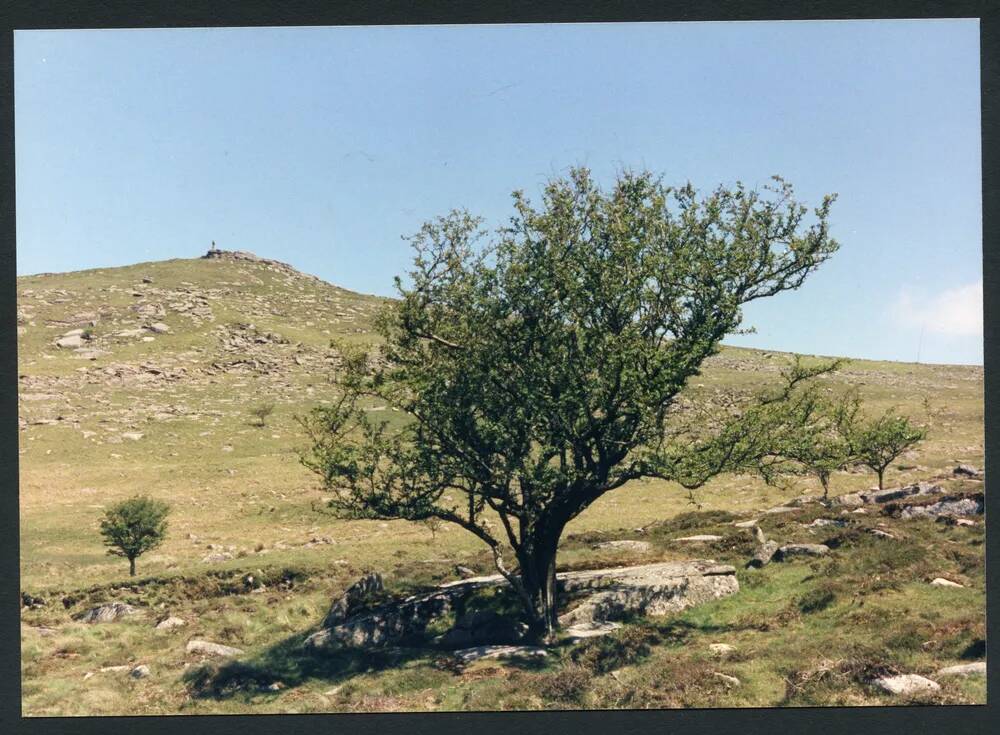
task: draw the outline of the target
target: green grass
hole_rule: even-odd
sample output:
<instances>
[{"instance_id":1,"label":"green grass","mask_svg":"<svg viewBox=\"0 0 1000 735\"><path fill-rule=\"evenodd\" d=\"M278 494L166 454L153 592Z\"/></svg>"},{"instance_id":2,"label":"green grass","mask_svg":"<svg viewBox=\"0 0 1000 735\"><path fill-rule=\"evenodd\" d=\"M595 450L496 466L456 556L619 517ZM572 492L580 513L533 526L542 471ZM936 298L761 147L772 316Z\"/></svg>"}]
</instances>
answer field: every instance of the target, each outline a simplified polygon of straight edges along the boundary
<instances>
[{"instance_id":1,"label":"green grass","mask_svg":"<svg viewBox=\"0 0 1000 735\"><path fill-rule=\"evenodd\" d=\"M345 653L318 659L302 654L297 645L322 619L331 599L366 569L379 569L392 589L405 590L453 578L455 562L490 573L490 556L472 536L445 524L435 537L422 524L338 520L323 512L323 490L296 457L305 440L294 417L329 397L329 340L369 341L377 300L263 264L177 260L120 268L18 278L20 392L59 395L60 399L21 401L20 462L21 588L48 600L46 607L22 613L23 708L26 715L140 714L571 708L576 707L705 707L891 703L866 683L879 667L922 673L976 657L984 638L983 529L854 515L855 529L803 529L822 509L810 505L794 514L759 516L762 510L820 488L807 478L777 489L745 477L719 477L694 495L661 481L638 481L602 498L570 525L560 550L560 569L703 556L740 567L740 594L667 619L634 620L612 638L579 648L559 647L541 669L486 661L458 672L431 649L409 649L372 656ZM983 369L857 360L830 380L832 388L857 387L873 411L892 406L931 426L928 439L889 471L890 484L935 477L962 460L981 466L983 458ZM137 580L129 580L125 561L105 554L97 530L103 508L139 491L173 504L167 543L139 559ZM726 347L689 386L693 392L755 388L775 378L787 355ZM216 328L239 322L282 333L292 344L261 347L252 354L285 359L283 369L262 374L214 371L212 364L243 356L222 351ZM741 570L754 544L731 520L758 516L767 535L784 540L838 544L830 557ZM76 314L99 313L95 336L113 354L88 362L52 345ZM228 675L184 652L185 641L196 636L244 648L228 691L212 688ZM87 627L71 619L88 605L111 599L131 601L144 611L140 618ZM171 308L182 288L206 292L215 320L198 323ZM939 702L985 702L983 679L943 679ZM172 331L149 342L118 343L107 335L146 321L164 321ZM598 541L640 537L654 546L648 554L593 550ZM179 374L177 378L105 375L105 369L144 364ZM842 473L833 478L834 494L871 487L873 475ZM103 666L142 663L152 668L147 680L98 670ZM255 427L249 409L266 400L277 406L266 427ZM160 633L151 626L167 612L187 619L188 627ZM233 548L234 559L219 563L202 562L210 544ZM164 305L165 315L145 320L130 309L137 301ZM267 591L251 594L239 586L247 571L266 579ZM694 547L673 540L698 533L720 534L724 540ZM717 660L707 647L725 641L739 649L732 659ZM864 529L886 522L899 540L879 540ZM965 583L965 590L930 587L933 575ZM139 442L118 439L127 430L144 434ZM731 687L716 673L739 677L741 686ZM277 681L285 686L274 693L258 686ZM55 635L39 635L36 626L54 627ZM304 545L324 535L335 543Z\"/></svg>"}]
</instances>

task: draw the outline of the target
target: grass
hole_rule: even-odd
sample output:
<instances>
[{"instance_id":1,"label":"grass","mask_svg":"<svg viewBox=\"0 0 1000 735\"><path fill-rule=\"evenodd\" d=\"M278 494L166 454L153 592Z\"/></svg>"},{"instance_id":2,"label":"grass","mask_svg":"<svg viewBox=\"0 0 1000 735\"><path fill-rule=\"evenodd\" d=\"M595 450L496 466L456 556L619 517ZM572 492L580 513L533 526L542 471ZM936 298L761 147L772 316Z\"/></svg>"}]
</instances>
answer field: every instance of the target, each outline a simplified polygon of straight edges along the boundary
<instances>
[{"instance_id":1,"label":"grass","mask_svg":"<svg viewBox=\"0 0 1000 735\"><path fill-rule=\"evenodd\" d=\"M651 707L706 707L896 703L870 687L872 672L892 670L929 674L946 665L982 658L985 633L983 525L968 528L872 515L852 515L850 528L803 528L815 517L836 517L812 504L790 514L760 515L763 510L820 489L807 478L777 489L746 477L719 477L693 496L661 481L638 481L600 499L569 526L559 553L561 570L707 556L739 567L740 594L668 618L631 621L609 638L556 648L541 668L486 661L462 669L447 664L433 647L313 658L297 645L320 622L332 599L366 569L381 570L390 588L402 591L454 578L455 563L491 573L490 556L472 536L446 524L433 533L420 523L337 520L323 511L323 491L295 454L305 441L294 418L329 396L329 340L369 341L376 300L265 264L176 260L128 267L18 278L20 393L56 396L21 401L21 589L46 600L46 606L22 613L23 708L26 715L140 714ZM931 426L928 439L890 470L889 484L935 477L962 461L981 466L983 455L982 368L856 361L830 381L833 389L856 385L873 411L892 406ZM166 544L138 559L138 578L128 579L126 563L104 553L97 530L103 508L140 490L174 505ZM694 392L751 388L775 377L786 355L726 347L689 388ZM731 522L756 516L768 537L835 546L830 556L742 570L755 544ZM212 364L242 356L223 350L217 328L239 322L285 335L291 344L254 347L248 353L280 362L269 372L218 371ZM54 339L93 312L95 342L112 353L89 362L53 346ZM71 618L89 605L115 598L138 605L141 615L105 625L82 625ZM193 637L238 646L247 652L230 669L186 653L183 645ZM984 680L944 679L935 703L985 702ZM164 321L172 330L147 343L110 336L148 321ZM170 305L203 294L215 321L196 321ZM871 487L872 474L839 473L832 482L835 494ZM638 538L651 542L649 553L593 549L599 541ZM148 663L152 676L139 680L100 667ZM248 409L265 402L276 405L265 427L257 427ZM155 622L170 613L189 622L172 631L154 631ZM232 547L233 560L202 562L210 546ZM696 534L721 535L718 542L691 546L675 539ZM707 646L720 641L737 647L734 656L720 660ZM150 320L131 309L138 304L163 306L163 315ZM967 589L937 588L927 582L938 575L961 582ZM241 581L247 572L264 581L266 590L252 593ZM899 538L881 540L866 531L881 522ZM955 491L982 485L947 481ZM132 430L144 434L138 442L120 438ZM740 679L735 687L717 673Z\"/></svg>"}]
</instances>

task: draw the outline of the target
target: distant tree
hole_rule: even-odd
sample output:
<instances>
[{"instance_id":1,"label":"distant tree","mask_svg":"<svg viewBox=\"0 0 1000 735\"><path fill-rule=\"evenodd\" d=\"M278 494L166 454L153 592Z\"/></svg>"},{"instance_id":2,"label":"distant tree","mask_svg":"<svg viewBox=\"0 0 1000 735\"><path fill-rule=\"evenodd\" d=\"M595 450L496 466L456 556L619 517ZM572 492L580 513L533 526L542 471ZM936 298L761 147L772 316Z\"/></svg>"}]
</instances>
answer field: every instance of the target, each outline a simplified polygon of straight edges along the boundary
<instances>
[{"instance_id":1,"label":"distant tree","mask_svg":"<svg viewBox=\"0 0 1000 735\"><path fill-rule=\"evenodd\" d=\"M266 424L266 420L273 414L276 405L272 402L266 402L256 406L250 410L251 415L257 420L257 425L263 428Z\"/></svg>"},{"instance_id":2,"label":"distant tree","mask_svg":"<svg viewBox=\"0 0 1000 735\"><path fill-rule=\"evenodd\" d=\"M901 455L926 437L926 430L913 424L908 417L896 415L892 408L880 416L866 421L857 416L857 409L850 419L845 431L853 455L857 457L858 462L870 468L877 474L879 490L884 489L884 476L888 467Z\"/></svg>"},{"instance_id":3,"label":"distant tree","mask_svg":"<svg viewBox=\"0 0 1000 735\"><path fill-rule=\"evenodd\" d=\"M100 532L104 539L104 544L110 547L107 553L129 559L130 576L135 576L135 560L144 553L159 546L165 538L167 526L166 518L171 508L165 503L145 496L136 496L119 503L107 510L100 526Z\"/></svg>"},{"instance_id":4,"label":"distant tree","mask_svg":"<svg viewBox=\"0 0 1000 735\"><path fill-rule=\"evenodd\" d=\"M720 473L752 466L766 456L784 421L795 417L782 407L806 381L830 367L792 368L782 385L700 435L671 432L668 420L676 397L726 335L739 331L744 304L796 288L837 249L826 224L833 197L825 198L812 225L804 224L807 208L794 200L791 186L782 181L762 191L720 188L701 198L690 185L671 189L650 173L622 173L610 191L601 190L584 168L547 185L538 210L519 191L514 194L515 215L490 246L478 247L481 221L462 211L426 224L412 240L416 255L409 286L395 280L402 300L388 303L377 324L383 342L372 355L345 346L336 398L302 420L312 442L302 459L335 494L330 506L346 518L423 520L432 517L460 525L491 548L495 565L521 599L527 621L537 636L550 636L558 627L555 577L557 546L567 524L603 495L636 479L656 476L693 490ZM365 409L373 400L397 408L404 422L373 419ZM517 570L507 566L507 549L516 557Z\"/></svg>"},{"instance_id":5,"label":"distant tree","mask_svg":"<svg viewBox=\"0 0 1000 735\"><path fill-rule=\"evenodd\" d=\"M853 453L847 429L850 419L856 412L859 400L855 394L831 398L816 384L812 384L797 393L786 409L791 417L783 423L789 428L775 444L775 451L769 463L762 464L766 480L780 472L798 471L815 476L821 484L824 499L828 498L832 475L856 462L858 458Z\"/></svg>"},{"instance_id":6,"label":"distant tree","mask_svg":"<svg viewBox=\"0 0 1000 735\"><path fill-rule=\"evenodd\" d=\"M440 529L443 522L441 519L436 516L429 516L422 521L422 524L430 531L432 538L432 542L436 540L436 534Z\"/></svg>"}]
</instances>

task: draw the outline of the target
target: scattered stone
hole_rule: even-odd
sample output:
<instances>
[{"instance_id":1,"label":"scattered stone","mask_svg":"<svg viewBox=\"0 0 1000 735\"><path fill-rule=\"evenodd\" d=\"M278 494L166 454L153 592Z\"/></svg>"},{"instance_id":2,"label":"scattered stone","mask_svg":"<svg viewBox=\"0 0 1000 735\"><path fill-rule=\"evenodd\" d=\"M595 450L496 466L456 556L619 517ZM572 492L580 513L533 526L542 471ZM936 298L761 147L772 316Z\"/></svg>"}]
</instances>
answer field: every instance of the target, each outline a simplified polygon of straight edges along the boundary
<instances>
[{"instance_id":1,"label":"scattered stone","mask_svg":"<svg viewBox=\"0 0 1000 735\"><path fill-rule=\"evenodd\" d=\"M143 277L141 282L145 284L149 284L153 283L153 279L149 277Z\"/></svg>"},{"instance_id":2,"label":"scattered stone","mask_svg":"<svg viewBox=\"0 0 1000 735\"><path fill-rule=\"evenodd\" d=\"M74 329L64 333L63 337L83 336L85 330L77 328L79 329Z\"/></svg>"},{"instance_id":3,"label":"scattered stone","mask_svg":"<svg viewBox=\"0 0 1000 735\"><path fill-rule=\"evenodd\" d=\"M979 478L982 476L982 471L968 464L960 464L953 469L953 475L960 477Z\"/></svg>"},{"instance_id":4,"label":"scattered stone","mask_svg":"<svg viewBox=\"0 0 1000 735\"><path fill-rule=\"evenodd\" d=\"M61 348L72 349L83 347L86 342L81 335L72 335L74 336L64 337L56 340L56 346Z\"/></svg>"},{"instance_id":5,"label":"scattered stone","mask_svg":"<svg viewBox=\"0 0 1000 735\"><path fill-rule=\"evenodd\" d=\"M868 532L873 535L880 538L891 539L896 539L896 536L890 533L880 529L874 528L868 530Z\"/></svg>"},{"instance_id":6,"label":"scattered stone","mask_svg":"<svg viewBox=\"0 0 1000 735\"><path fill-rule=\"evenodd\" d=\"M530 646L486 645L457 650L453 654L463 665L486 659L510 659L523 658L534 659L547 657L548 653L544 648Z\"/></svg>"},{"instance_id":7,"label":"scattered stone","mask_svg":"<svg viewBox=\"0 0 1000 735\"><path fill-rule=\"evenodd\" d=\"M133 668L130 673L130 676L135 679L139 679L148 677L151 673L150 668L146 665L140 665Z\"/></svg>"},{"instance_id":8,"label":"scattered stone","mask_svg":"<svg viewBox=\"0 0 1000 735\"><path fill-rule=\"evenodd\" d=\"M266 688L267 691L276 692L285 689L285 685L280 681L276 681L268 685Z\"/></svg>"},{"instance_id":9,"label":"scattered stone","mask_svg":"<svg viewBox=\"0 0 1000 735\"><path fill-rule=\"evenodd\" d=\"M905 696L930 693L940 690L940 685L930 679L914 674L903 674L892 676L886 676L875 679L872 684L889 694Z\"/></svg>"},{"instance_id":10,"label":"scattered stone","mask_svg":"<svg viewBox=\"0 0 1000 735\"><path fill-rule=\"evenodd\" d=\"M617 540L599 543L594 548L600 550L621 550L638 552L642 553L649 552L652 548L649 542L634 540Z\"/></svg>"},{"instance_id":11,"label":"scattered stone","mask_svg":"<svg viewBox=\"0 0 1000 735\"><path fill-rule=\"evenodd\" d=\"M756 568L760 568L771 562L779 548L779 543L773 541L765 541L757 550L753 558L752 557L746 566Z\"/></svg>"},{"instance_id":12,"label":"scattered stone","mask_svg":"<svg viewBox=\"0 0 1000 735\"><path fill-rule=\"evenodd\" d=\"M129 665L116 665L112 666L101 667L99 670L102 673L117 673L127 671L131 668Z\"/></svg>"},{"instance_id":13,"label":"scattered stone","mask_svg":"<svg viewBox=\"0 0 1000 735\"><path fill-rule=\"evenodd\" d=\"M194 653L213 656L226 657L240 655L245 652L241 649L207 641L194 639L188 642L185 649L189 653Z\"/></svg>"},{"instance_id":14,"label":"scattered stone","mask_svg":"<svg viewBox=\"0 0 1000 735\"><path fill-rule=\"evenodd\" d=\"M465 579L471 578L476 576L476 572L468 567L461 565L455 565L455 572L460 578Z\"/></svg>"},{"instance_id":15,"label":"scattered stone","mask_svg":"<svg viewBox=\"0 0 1000 735\"><path fill-rule=\"evenodd\" d=\"M861 493L849 493L833 498L833 504L838 506L855 507L863 505L865 501L863 498Z\"/></svg>"},{"instance_id":16,"label":"scattered stone","mask_svg":"<svg viewBox=\"0 0 1000 735\"><path fill-rule=\"evenodd\" d=\"M956 526L972 527L978 524L970 519L962 518L958 518L954 520Z\"/></svg>"},{"instance_id":17,"label":"scattered stone","mask_svg":"<svg viewBox=\"0 0 1000 735\"><path fill-rule=\"evenodd\" d=\"M788 544L778 548L774 558L778 561L784 561L793 556L805 555L806 556L821 556L830 553L830 548L823 544Z\"/></svg>"},{"instance_id":18,"label":"scattered stone","mask_svg":"<svg viewBox=\"0 0 1000 735\"><path fill-rule=\"evenodd\" d=\"M98 623L111 622L136 613L137 609L128 604L119 602L112 602L94 607L75 618L83 623Z\"/></svg>"},{"instance_id":19,"label":"scattered stone","mask_svg":"<svg viewBox=\"0 0 1000 735\"><path fill-rule=\"evenodd\" d=\"M733 525L738 528L751 528L755 527L759 523L759 519L753 519L745 521L735 522L734 521Z\"/></svg>"},{"instance_id":20,"label":"scattered stone","mask_svg":"<svg viewBox=\"0 0 1000 735\"><path fill-rule=\"evenodd\" d=\"M738 678L733 676L718 672L713 672L713 675L723 681L728 685L733 686L740 686L741 682Z\"/></svg>"},{"instance_id":21,"label":"scattered stone","mask_svg":"<svg viewBox=\"0 0 1000 735\"><path fill-rule=\"evenodd\" d=\"M160 621L155 625L155 629L160 630L167 630L181 627L187 625L186 621L178 617L172 616L168 616Z\"/></svg>"},{"instance_id":22,"label":"scattered stone","mask_svg":"<svg viewBox=\"0 0 1000 735\"><path fill-rule=\"evenodd\" d=\"M164 334L169 332L170 330L169 326L161 322L156 322L149 326L149 330L157 334Z\"/></svg>"},{"instance_id":23,"label":"scattered stone","mask_svg":"<svg viewBox=\"0 0 1000 735\"><path fill-rule=\"evenodd\" d=\"M973 675L978 676L986 676L986 661L980 661L978 662L951 666L943 668L936 673L937 676L960 676L964 677Z\"/></svg>"},{"instance_id":24,"label":"scattered stone","mask_svg":"<svg viewBox=\"0 0 1000 735\"><path fill-rule=\"evenodd\" d=\"M767 514L779 514L798 511L798 508L787 506L777 506L763 511Z\"/></svg>"},{"instance_id":25,"label":"scattered stone","mask_svg":"<svg viewBox=\"0 0 1000 735\"><path fill-rule=\"evenodd\" d=\"M589 622L587 623L581 623L565 628L565 632L569 637L571 641L575 642L589 638L607 635L623 627L620 623L610 622Z\"/></svg>"},{"instance_id":26,"label":"scattered stone","mask_svg":"<svg viewBox=\"0 0 1000 735\"><path fill-rule=\"evenodd\" d=\"M137 441L141 440L144 436L144 434L139 432L126 432L121 435L123 439L131 441Z\"/></svg>"},{"instance_id":27,"label":"scattered stone","mask_svg":"<svg viewBox=\"0 0 1000 735\"><path fill-rule=\"evenodd\" d=\"M939 577L932 580L930 584L934 586L942 587L957 588L964 588L964 585L960 584L944 578Z\"/></svg>"},{"instance_id":28,"label":"scattered stone","mask_svg":"<svg viewBox=\"0 0 1000 735\"><path fill-rule=\"evenodd\" d=\"M847 525L847 521L840 519L835 519L817 518L811 523L804 526L807 528L815 528L831 526L844 527Z\"/></svg>"},{"instance_id":29,"label":"scattered stone","mask_svg":"<svg viewBox=\"0 0 1000 735\"><path fill-rule=\"evenodd\" d=\"M721 643L714 643L709 645L709 650L715 655L721 657L727 657L737 651L736 647L729 644Z\"/></svg>"}]
</instances>

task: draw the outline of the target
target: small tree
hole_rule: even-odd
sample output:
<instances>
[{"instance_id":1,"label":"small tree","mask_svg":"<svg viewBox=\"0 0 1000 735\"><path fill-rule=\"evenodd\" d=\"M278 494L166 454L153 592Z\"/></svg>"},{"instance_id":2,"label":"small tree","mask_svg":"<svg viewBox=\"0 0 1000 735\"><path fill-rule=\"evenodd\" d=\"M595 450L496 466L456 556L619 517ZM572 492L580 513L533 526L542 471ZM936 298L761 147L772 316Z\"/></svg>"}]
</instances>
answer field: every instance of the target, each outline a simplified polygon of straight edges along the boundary
<instances>
[{"instance_id":1,"label":"small tree","mask_svg":"<svg viewBox=\"0 0 1000 735\"><path fill-rule=\"evenodd\" d=\"M167 526L166 518L171 509L166 503L144 496L136 496L119 503L107 510L100 526L100 532L104 539L104 544L110 547L107 553L129 559L130 576L135 576L135 561L138 556L160 545L165 538Z\"/></svg>"},{"instance_id":2,"label":"small tree","mask_svg":"<svg viewBox=\"0 0 1000 735\"><path fill-rule=\"evenodd\" d=\"M850 450L860 463L868 467L877 473L879 490L884 489L884 477L886 469L903 453L925 438L926 430L911 423L910 419L904 416L896 415L893 409L889 409L882 416L866 421L852 417L845 432L850 446Z\"/></svg>"},{"instance_id":3,"label":"small tree","mask_svg":"<svg viewBox=\"0 0 1000 735\"><path fill-rule=\"evenodd\" d=\"M435 516L430 516L422 521L423 525L431 532L432 542L436 541L436 534L440 529L443 522L441 519Z\"/></svg>"},{"instance_id":4,"label":"small tree","mask_svg":"<svg viewBox=\"0 0 1000 735\"><path fill-rule=\"evenodd\" d=\"M250 410L251 415L256 418L258 426L263 427L266 425L266 421L274 411L276 405L272 402L265 402L255 407Z\"/></svg>"},{"instance_id":5,"label":"small tree","mask_svg":"<svg viewBox=\"0 0 1000 735\"><path fill-rule=\"evenodd\" d=\"M623 173L609 191L598 187L584 168L547 185L540 209L516 191L514 216L492 244L480 248L480 220L460 211L425 225L411 241L417 251L409 286L395 280L402 300L388 303L377 324L383 342L374 356L345 348L338 383L341 395L303 420L312 445L302 459L336 495L330 506L347 518L423 520L432 516L464 527L491 548L495 565L521 599L531 630L547 637L558 627L555 572L558 543L567 524L603 495L639 478L656 477L696 489L719 473L746 467L765 455L781 421L793 416L778 409L813 371L793 369L785 386L712 432L694 439L671 432L668 422L675 399L726 335L739 331L744 304L796 288L838 248L826 225L832 197L824 199L811 226L803 223L808 209L794 200L791 187L782 181L762 192L722 187L702 198L690 185L671 189L650 173ZM404 422L375 421L364 408L373 399L396 408ZM517 570L506 564L512 550Z\"/></svg>"}]
</instances>

